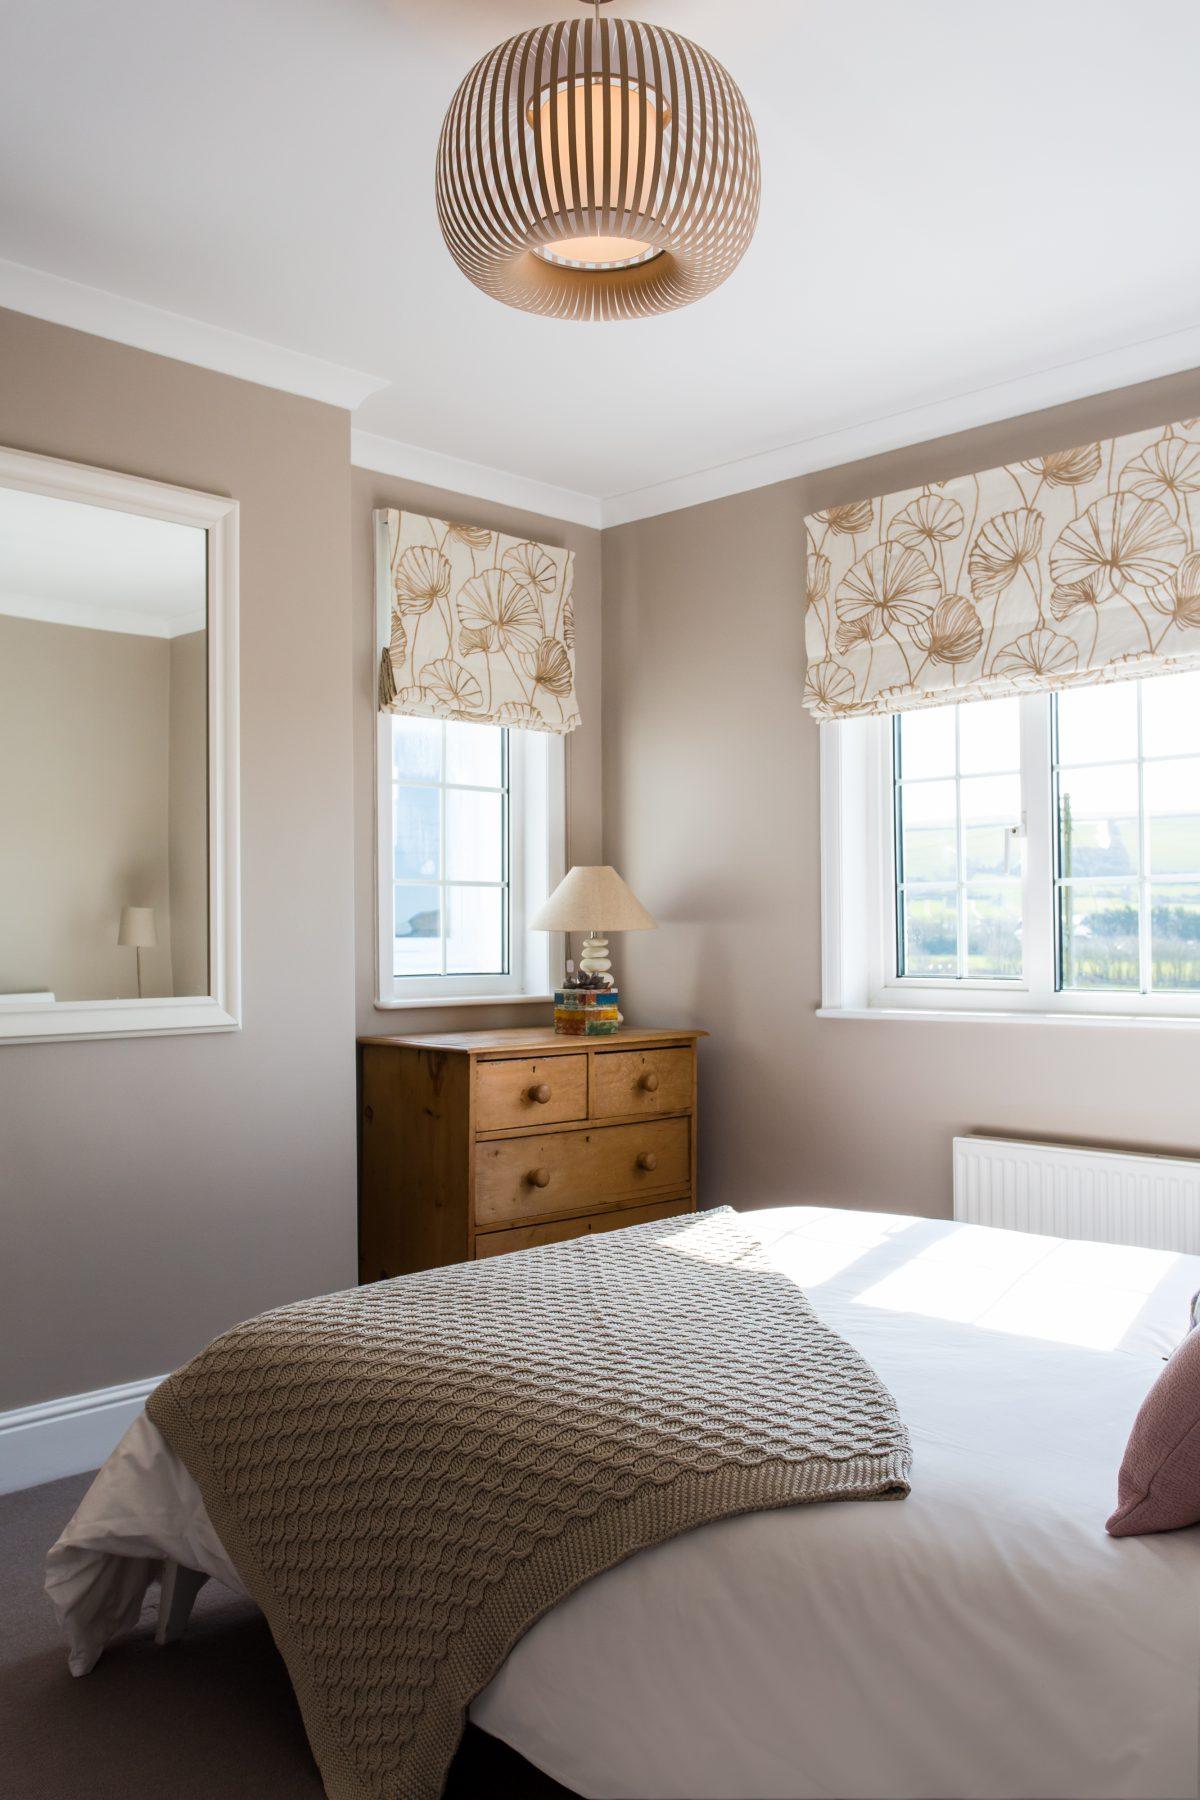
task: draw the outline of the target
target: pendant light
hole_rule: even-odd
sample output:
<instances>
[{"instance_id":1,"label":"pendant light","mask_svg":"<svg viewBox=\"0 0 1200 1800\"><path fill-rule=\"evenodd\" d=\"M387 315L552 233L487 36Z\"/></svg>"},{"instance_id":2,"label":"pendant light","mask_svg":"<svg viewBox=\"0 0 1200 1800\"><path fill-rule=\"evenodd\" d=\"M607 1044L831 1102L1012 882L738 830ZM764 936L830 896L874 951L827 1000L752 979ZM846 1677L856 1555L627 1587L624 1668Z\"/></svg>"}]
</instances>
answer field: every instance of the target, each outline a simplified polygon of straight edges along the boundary
<instances>
[{"instance_id":1,"label":"pendant light","mask_svg":"<svg viewBox=\"0 0 1200 1800\"><path fill-rule=\"evenodd\" d=\"M557 317L593 320L647 316L683 307L713 290L733 272L751 240L758 213L760 178L757 138L744 98L726 70L706 51L673 31L599 14L604 0L587 0L595 16L545 25L506 40L478 62L458 87L443 124L437 160L436 193L440 224L451 255L465 275L486 293L516 308Z\"/></svg>"}]
</instances>

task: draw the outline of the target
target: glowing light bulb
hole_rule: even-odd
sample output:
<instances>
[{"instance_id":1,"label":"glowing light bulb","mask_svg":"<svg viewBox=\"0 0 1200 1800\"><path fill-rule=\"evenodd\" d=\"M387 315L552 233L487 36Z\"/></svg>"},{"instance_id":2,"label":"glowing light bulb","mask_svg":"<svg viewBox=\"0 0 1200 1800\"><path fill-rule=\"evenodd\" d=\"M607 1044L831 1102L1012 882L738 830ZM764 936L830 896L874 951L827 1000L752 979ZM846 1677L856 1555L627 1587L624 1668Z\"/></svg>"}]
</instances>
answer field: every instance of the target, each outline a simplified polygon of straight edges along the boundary
<instances>
[{"instance_id":1,"label":"glowing light bulb","mask_svg":"<svg viewBox=\"0 0 1200 1800\"><path fill-rule=\"evenodd\" d=\"M670 123L670 111L652 90L611 78L608 82L584 79L561 84L543 99L530 123L537 137L546 203L545 217L556 218L580 210L603 212L616 229L581 233L576 229L535 248L543 260L565 267L608 269L628 268L661 254L661 247L638 234L634 221L649 210L662 138ZM626 218L631 228L621 229Z\"/></svg>"}]
</instances>

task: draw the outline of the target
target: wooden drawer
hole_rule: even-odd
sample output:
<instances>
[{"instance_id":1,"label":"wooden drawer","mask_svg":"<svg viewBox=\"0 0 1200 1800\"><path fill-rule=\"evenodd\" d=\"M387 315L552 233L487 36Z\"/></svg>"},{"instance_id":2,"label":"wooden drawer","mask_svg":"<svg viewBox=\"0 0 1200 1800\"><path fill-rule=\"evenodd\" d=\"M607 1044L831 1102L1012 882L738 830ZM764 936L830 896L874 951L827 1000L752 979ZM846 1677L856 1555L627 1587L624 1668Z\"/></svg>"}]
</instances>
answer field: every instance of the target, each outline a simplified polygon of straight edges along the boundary
<instances>
[{"instance_id":1,"label":"wooden drawer","mask_svg":"<svg viewBox=\"0 0 1200 1800\"><path fill-rule=\"evenodd\" d=\"M475 1129L480 1132L587 1119L587 1058L585 1054L552 1056L536 1060L478 1062L475 1079Z\"/></svg>"},{"instance_id":2,"label":"wooden drawer","mask_svg":"<svg viewBox=\"0 0 1200 1800\"><path fill-rule=\"evenodd\" d=\"M687 1049L649 1049L644 1051L600 1053L595 1056L592 1074L591 1117L598 1118L645 1113L649 1114L690 1111L693 1094L693 1052Z\"/></svg>"},{"instance_id":3,"label":"wooden drawer","mask_svg":"<svg viewBox=\"0 0 1200 1800\"><path fill-rule=\"evenodd\" d=\"M620 1204L624 1198L642 1193L685 1188L690 1184L690 1120L673 1119L476 1143L475 1150L475 1225L497 1225Z\"/></svg>"},{"instance_id":4,"label":"wooden drawer","mask_svg":"<svg viewBox=\"0 0 1200 1800\"><path fill-rule=\"evenodd\" d=\"M608 1231L671 1218L691 1211L691 1200L681 1199L649 1205L617 1209L606 1213L482 1233L475 1238L475 1255L477 1259L566 1240L588 1234Z\"/></svg>"}]
</instances>

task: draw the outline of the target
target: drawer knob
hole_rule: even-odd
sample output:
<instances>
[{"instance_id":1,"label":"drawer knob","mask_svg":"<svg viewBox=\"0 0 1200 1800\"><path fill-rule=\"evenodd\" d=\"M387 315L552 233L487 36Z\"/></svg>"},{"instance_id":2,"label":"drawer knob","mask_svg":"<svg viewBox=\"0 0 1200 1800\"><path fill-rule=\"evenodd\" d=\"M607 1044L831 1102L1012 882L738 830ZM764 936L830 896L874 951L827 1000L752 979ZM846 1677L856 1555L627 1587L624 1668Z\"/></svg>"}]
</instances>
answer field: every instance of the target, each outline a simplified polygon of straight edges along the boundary
<instances>
[{"instance_id":1,"label":"drawer knob","mask_svg":"<svg viewBox=\"0 0 1200 1800\"><path fill-rule=\"evenodd\" d=\"M549 1102L551 1098L551 1089L548 1083L543 1082L531 1087L528 1091L530 1100L539 1104L544 1104Z\"/></svg>"},{"instance_id":2,"label":"drawer knob","mask_svg":"<svg viewBox=\"0 0 1200 1800\"><path fill-rule=\"evenodd\" d=\"M538 1188L544 1188L548 1186L551 1178L549 1169L542 1167L538 1167L529 1172L528 1179L531 1184Z\"/></svg>"},{"instance_id":3,"label":"drawer knob","mask_svg":"<svg viewBox=\"0 0 1200 1800\"><path fill-rule=\"evenodd\" d=\"M656 1153L652 1151L642 1151L637 1158L637 1167L648 1172L652 1172L657 1168L658 1160Z\"/></svg>"},{"instance_id":4,"label":"drawer knob","mask_svg":"<svg viewBox=\"0 0 1200 1800\"><path fill-rule=\"evenodd\" d=\"M652 1070L644 1073L640 1078L639 1087L649 1093L656 1092L660 1084L660 1079L657 1073Z\"/></svg>"}]
</instances>

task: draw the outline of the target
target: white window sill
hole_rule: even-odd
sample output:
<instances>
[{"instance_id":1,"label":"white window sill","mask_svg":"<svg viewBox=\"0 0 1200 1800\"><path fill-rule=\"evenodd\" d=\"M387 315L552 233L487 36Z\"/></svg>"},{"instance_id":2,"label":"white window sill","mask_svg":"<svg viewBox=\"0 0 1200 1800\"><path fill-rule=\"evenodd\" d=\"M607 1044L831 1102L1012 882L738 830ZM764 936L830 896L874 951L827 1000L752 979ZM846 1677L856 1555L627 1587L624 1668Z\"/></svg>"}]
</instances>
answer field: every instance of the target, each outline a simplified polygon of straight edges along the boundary
<instances>
[{"instance_id":1,"label":"white window sill","mask_svg":"<svg viewBox=\"0 0 1200 1800\"><path fill-rule=\"evenodd\" d=\"M374 1010L424 1010L487 1006L505 1007L517 1005L553 1004L554 997L552 993L538 994L515 993L480 996L467 996L453 994L391 999L375 999Z\"/></svg>"},{"instance_id":2,"label":"white window sill","mask_svg":"<svg viewBox=\"0 0 1200 1800\"><path fill-rule=\"evenodd\" d=\"M1085 1012L950 1008L832 1007L821 1006L816 1009L816 1017L831 1019L899 1021L917 1023L934 1021L973 1024L982 1022L1004 1024L1035 1024L1065 1026L1160 1028L1194 1030L1200 1027L1200 1015L1138 1014L1110 1014Z\"/></svg>"}]
</instances>

